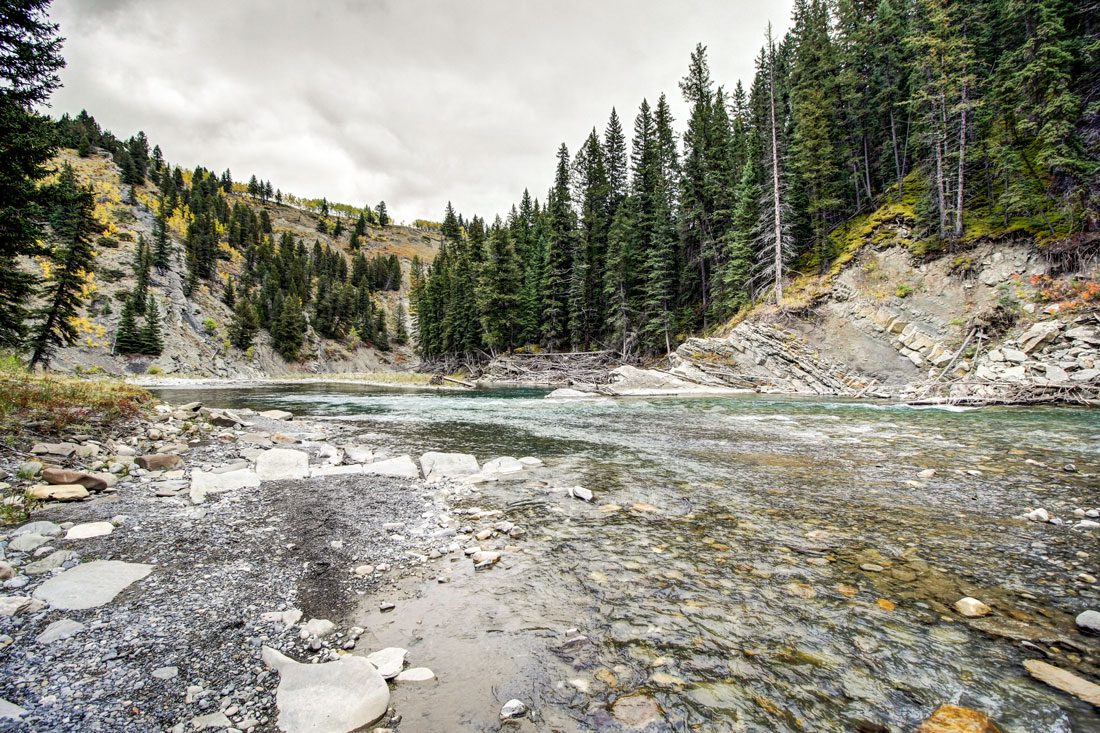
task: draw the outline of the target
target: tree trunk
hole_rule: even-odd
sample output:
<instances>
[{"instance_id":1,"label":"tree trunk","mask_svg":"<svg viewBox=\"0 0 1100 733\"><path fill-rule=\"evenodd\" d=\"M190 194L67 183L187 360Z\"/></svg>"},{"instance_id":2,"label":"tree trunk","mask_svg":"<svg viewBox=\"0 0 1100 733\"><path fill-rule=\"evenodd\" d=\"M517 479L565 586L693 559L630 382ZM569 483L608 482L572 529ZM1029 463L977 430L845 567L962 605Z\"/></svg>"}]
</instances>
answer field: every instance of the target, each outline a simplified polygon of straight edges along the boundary
<instances>
[{"instance_id":1,"label":"tree trunk","mask_svg":"<svg viewBox=\"0 0 1100 733\"><path fill-rule=\"evenodd\" d=\"M774 256L776 304L782 300L782 222L778 160L778 146L775 109L774 76L774 59L769 60L769 90L772 164L775 245Z\"/></svg>"},{"instance_id":2,"label":"tree trunk","mask_svg":"<svg viewBox=\"0 0 1100 733\"><path fill-rule=\"evenodd\" d=\"M899 197L902 195L902 174L898 148L895 118L895 114L893 108L891 108L889 114L891 138L891 142L894 160L898 193Z\"/></svg>"},{"instance_id":3,"label":"tree trunk","mask_svg":"<svg viewBox=\"0 0 1100 733\"><path fill-rule=\"evenodd\" d=\"M968 86L964 82L962 90L961 118L959 138L958 167L958 176L956 196L955 227L954 236L960 239L964 230L963 209L965 170L965 158L968 112L967 106L968 100Z\"/></svg>"}]
</instances>

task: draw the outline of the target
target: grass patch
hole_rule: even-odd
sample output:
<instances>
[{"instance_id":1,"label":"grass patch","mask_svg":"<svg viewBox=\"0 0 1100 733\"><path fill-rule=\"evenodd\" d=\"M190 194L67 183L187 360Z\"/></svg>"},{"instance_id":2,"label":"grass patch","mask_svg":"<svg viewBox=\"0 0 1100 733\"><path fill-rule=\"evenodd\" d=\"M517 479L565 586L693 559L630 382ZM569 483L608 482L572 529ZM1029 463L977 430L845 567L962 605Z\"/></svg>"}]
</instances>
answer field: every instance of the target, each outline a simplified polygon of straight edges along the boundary
<instances>
[{"instance_id":1,"label":"grass patch","mask_svg":"<svg viewBox=\"0 0 1100 733\"><path fill-rule=\"evenodd\" d=\"M138 415L152 399L152 395L144 389L113 380L91 380L50 374L42 375L28 373L16 359L8 357L0 361L0 436L6 438L29 433L45 435L57 435L67 431L87 431L107 429L122 421Z\"/></svg>"}]
</instances>

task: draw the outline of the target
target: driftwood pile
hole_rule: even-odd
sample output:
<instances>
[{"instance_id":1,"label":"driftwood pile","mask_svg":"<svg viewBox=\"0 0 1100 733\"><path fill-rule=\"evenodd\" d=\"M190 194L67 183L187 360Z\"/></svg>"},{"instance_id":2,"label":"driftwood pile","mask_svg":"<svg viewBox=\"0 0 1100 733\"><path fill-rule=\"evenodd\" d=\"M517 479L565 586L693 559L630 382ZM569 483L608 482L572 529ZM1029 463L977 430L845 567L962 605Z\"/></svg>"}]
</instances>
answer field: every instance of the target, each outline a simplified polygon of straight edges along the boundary
<instances>
[{"instance_id":1,"label":"driftwood pile","mask_svg":"<svg viewBox=\"0 0 1100 733\"><path fill-rule=\"evenodd\" d=\"M616 353L611 351L516 353L497 356L485 365L478 377L492 382L544 386L600 385L609 383L611 369L620 364Z\"/></svg>"}]
</instances>

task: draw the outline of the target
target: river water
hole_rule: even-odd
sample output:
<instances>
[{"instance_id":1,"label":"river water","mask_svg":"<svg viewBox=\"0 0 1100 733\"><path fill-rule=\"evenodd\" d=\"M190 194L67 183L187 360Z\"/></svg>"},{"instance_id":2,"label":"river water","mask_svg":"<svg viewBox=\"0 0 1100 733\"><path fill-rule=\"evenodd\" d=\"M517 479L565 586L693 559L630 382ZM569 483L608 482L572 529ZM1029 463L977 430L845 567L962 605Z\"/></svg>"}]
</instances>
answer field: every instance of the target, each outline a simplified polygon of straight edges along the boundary
<instances>
[{"instance_id":1,"label":"river water","mask_svg":"<svg viewBox=\"0 0 1100 733\"><path fill-rule=\"evenodd\" d=\"M1080 573L1100 574L1098 532L1071 529L1074 507L1100 507L1100 412L1065 408L916 409L891 404L762 396L552 402L539 389L456 392L401 391L330 385L282 385L244 389L163 389L160 396L176 403L198 399L212 406L269 408L357 423L374 443L393 452L452 451L473 453L482 461L501 455L541 457L547 467L523 480L484 485L479 506L502 508L531 534L507 566L440 589L440 601L419 601L429 619L450 603L472 618L483 611L504 627L536 634L518 646L533 658L520 666L490 635L472 637L467 653L501 657L499 669L531 677L525 691L535 702L530 730L774 731L911 730L942 702L982 709L1008 732L1100 731L1095 708L1029 678L1020 662L1033 657L1094 676L1100 663L1100 643L1077 632L1072 618L1085 608L1100 608L1100 589L1075 579ZM444 730L446 692L433 704L407 702L411 730ZM995 616L970 623L950 607L965 594L994 606ZM1070 521L1064 526L1029 523L1012 517L1039 505ZM454 730L496 730L491 716L468 712ZM559 489L579 483L597 494L591 505L570 498ZM589 641L564 645L554 634L573 625ZM441 637L456 624L444 618L433 627ZM449 701L476 708L465 693Z\"/></svg>"}]
</instances>

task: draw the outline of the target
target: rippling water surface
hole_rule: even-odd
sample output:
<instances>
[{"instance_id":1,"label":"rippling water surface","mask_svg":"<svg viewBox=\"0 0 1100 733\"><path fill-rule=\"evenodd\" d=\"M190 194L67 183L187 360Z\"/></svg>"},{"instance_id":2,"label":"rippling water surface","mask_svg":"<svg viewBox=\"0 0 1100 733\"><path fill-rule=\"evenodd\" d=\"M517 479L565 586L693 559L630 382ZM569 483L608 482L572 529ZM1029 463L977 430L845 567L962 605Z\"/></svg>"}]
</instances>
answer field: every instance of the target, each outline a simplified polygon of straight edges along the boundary
<instances>
[{"instance_id":1,"label":"rippling water surface","mask_svg":"<svg viewBox=\"0 0 1100 733\"><path fill-rule=\"evenodd\" d=\"M649 729L715 731L910 730L939 704L952 701L992 714L1006 731L1100 731L1094 708L1027 678L1021 660L1051 656L1053 663L1096 673L1098 643L1075 632L1072 615L1099 604L1097 588L1073 580L1080 572L1098 573L1098 534L1011 519L1036 505L1072 520L1072 508L1100 506L1100 412L1065 408L914 409L898 405L763 396L563 402L544 400L544 391L417 392L324 385L285 386L245 389L161 390L172 401L202 399L209 405L281 409L356 422L372 442L413 455L427 449L475 453L481 461L500 455L536 455L548 463L536 480L486 485L486 494L532 531L513 582L526 591L513 610L534 624L540 614L572 617L594 643L558 652L554 661L575 681L546 691L546 703L586 730L620 730L614 704L621 696L641 694L659 704L662 718ZM995 606L998 614L982 629L966 623L949 606L962 595L974 595ZM597 493L595 506L570 500L554 488L580 483Z\"/></svg>"}]
</instances>

